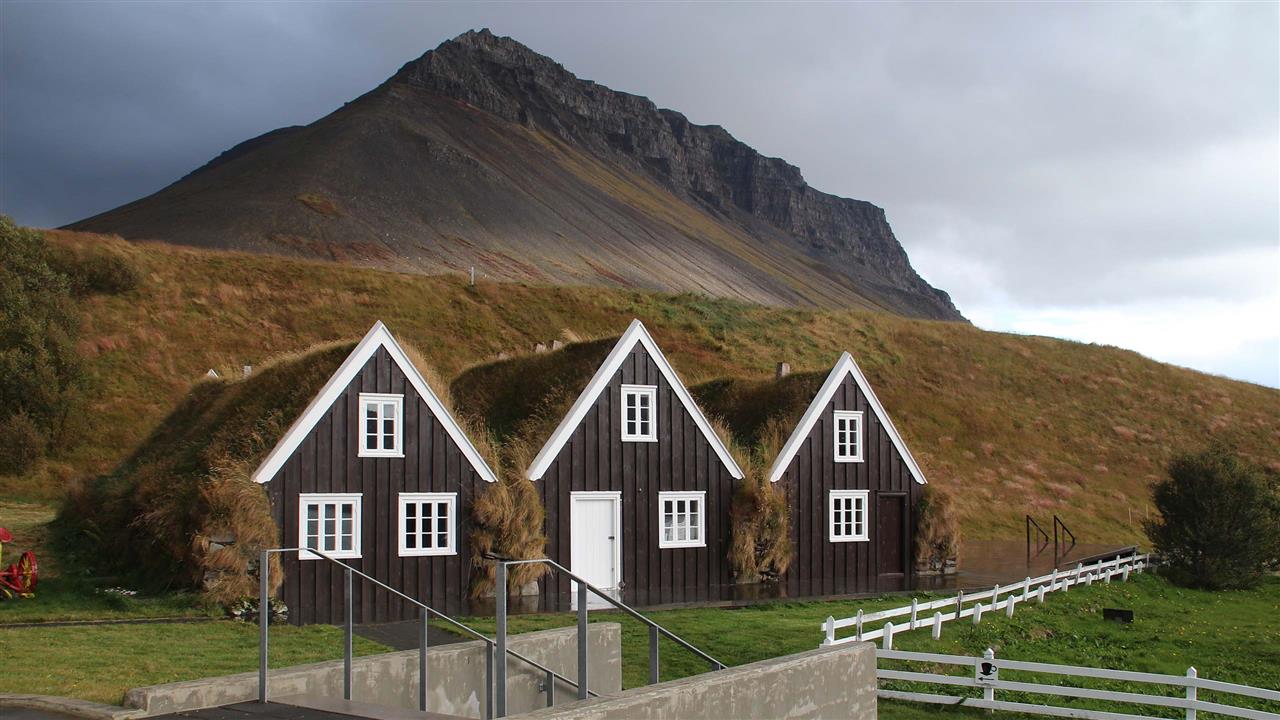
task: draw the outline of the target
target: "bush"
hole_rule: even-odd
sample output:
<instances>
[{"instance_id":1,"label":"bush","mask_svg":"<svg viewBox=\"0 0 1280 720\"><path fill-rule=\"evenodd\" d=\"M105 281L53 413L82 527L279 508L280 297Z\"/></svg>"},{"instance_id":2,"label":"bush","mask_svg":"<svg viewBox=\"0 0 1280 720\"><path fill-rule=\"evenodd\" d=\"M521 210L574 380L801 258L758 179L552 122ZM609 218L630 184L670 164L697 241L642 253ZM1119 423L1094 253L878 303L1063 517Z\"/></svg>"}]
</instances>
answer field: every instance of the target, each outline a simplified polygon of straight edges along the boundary
<instances>
[{"instance_id":1,"label":"bush","mask_svg":"<svg viewBox=\"0 0 1280 720\"><path fill-rule=\"evenodd\" d=\"M51 266L48 246L40 232L16 226L8 217L0 216L0 419L5 421L21 412L28 421L13 421L25 427L28 422L38 431L39 439L10 458L16 462L31 449L45 447L62 437L67 418L72 416L80 398L83 371L76 345L78 337L78 317L67 277Z\"/></svg>"},{"instance_id":2,"label":"bush","mask_svg":"<svg viewBox=\"0 0 1280 720\"><path fill-rule=\"evenodd\" d=\"M77 295L100 294L120 294L136 289L141 282L142 274L134 262L116 250L106 247L88 248L88 249L65 247L50 256L50 263L54 268L68 277L71 290Z\"/></svg>"},{"instance_id":3,"label":"bush","mask_svg":"<svg viewBox=\"0 0 1280 720\"><path fill-rule=\"evenodd\" d=\"M0 420L0 475L21 475L29 471L44 454L46 439L27 413L20 411Z\"/></svg>"},{"instance_id":4,"label":"bush","mask_svg":"<svg viewBox=\"0 0 1280 720\"><path fill-rule=\"evenodd\" d=\"M1266 572L1280 567L1280 499L1259 468L1242 460L1228 448L1216 445L1200 453L1179 455L1170 462L1166 479L1157 482L1152 486L1153 501L1160 517L1145 522L1144 529L1161 557L1163 572L1176 584L1207 589L1230 589L1255 587Z\"/></svg>"}]
</instances>

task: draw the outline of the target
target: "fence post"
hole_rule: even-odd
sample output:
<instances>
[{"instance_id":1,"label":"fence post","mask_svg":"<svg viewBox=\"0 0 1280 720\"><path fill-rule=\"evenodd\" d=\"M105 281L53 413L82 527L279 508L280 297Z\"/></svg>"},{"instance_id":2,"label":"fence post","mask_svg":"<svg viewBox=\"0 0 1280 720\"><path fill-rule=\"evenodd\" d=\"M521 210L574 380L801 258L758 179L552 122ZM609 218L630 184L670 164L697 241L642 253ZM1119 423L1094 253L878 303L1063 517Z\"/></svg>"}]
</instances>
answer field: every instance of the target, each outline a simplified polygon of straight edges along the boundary
<instances>
[{"instance_id":1,"label":"fence post","mask_svg":"<svg viewBox=\"0 0 1280 720\"><path fill-rule=\"evenodd\" d=\"M587 636L588 630L587 605L588 595L586 583L580 580L577 583L578 615L578 699L585 700L588 696L588 651Z\"/></svg>"},{"instance_id":2,"label":"fence post","mask_svg":"<svg viewBox=\"0 0 1280 720\"><path fill-rule=\"evenodd\" d=\"M985 686L983 690L983 699L987 701L994 701L994 687L990 686ZM983 660L994 661L994 651L989 647L983 654Z\"/></svg>"},{"instance_id":3,"label":"fence post","mask_svg":"<svg viewBox=\"0 0 1280 720\"><path fill-rule=\"evenodd\" d=\"M495 717L502 718L506 716L507 672L507 593L507 568L505 562L500 560L495 562L495 623L496 655L495 678Z\"/></svg>"},{"instance_id":4,"label":"fence post","mask_svg":"<svg viewBox=\"0 0 1280 720\"><path fill-rule=\"evenodd\" d=\"M1006 617L1012 618L1014 614L1015 608L1015 602L1016 596L1012 594L1006 598Z\"/></svg>"},{"instance_id":5,"label":"fence post","mask_svg":"<svg viewBox=\"0 0 1280 720\"><path fill-rule=\"evenodd\" d=\"M656 625L649 626L649 684L655 684L659 682L660 672L659 639L659 632ZM828 618L830 632L834 634L834 630L830 626L834 624L834 618Z\"/></svg>"},{"instance_id":6,"label":"fence post","mask_svg":"<svg viewBox=\"0 0 1280 720\"><path fill-rule=\"evenodd\" d=\"M999 596L1001 589L999 583L995 584L993 591L992 600L989 610L996 611L999 607Z\"/></svg>"},{"instance_id":7,"label":"fence post","mask_svg":"<svg viewBox=\"0 0 1280 720\"><path fill-rule=\"evenodd\" d=\"M1194 703L1197 699L1197 688L1192 682L1188 682L1186 689L1186 698L1189 703ZM1187 708L1185 716L1186 720L1196 720L1197 710L1192 706ZM1199 676L1195 667L1189 667L1186 673L1187 678L1192 681Z\"/></svg>"},{"instance_id":8,"label":"fence post","mask_svg":"<svg viewBox=\"0 0 1280 720\"><path fill-rule=\"evenodd\" d=\"M419 711L427 712L428 682L428 655L429 643L428 632L430 611L424 607L420 609L420 618L419 639L420 643L419 660Z\"/></svg>"},{"instance_id":9,"label":"fence post","mask_svg":"<svg viewBox=\"0 0 1280 720\"><path fill-rule=\"evenodd\" d=\"M344 667L343 686L344 700L352 700L352 668L353 646L353 577L351 567L346 567L344 571L345 579L345 616L344 639Z\"/></svg>"},{"instance_id":10,"label":"fence post","mask_svg":"<svg viewBox=\"0 0 1280 720\"><path fill-rule=\"evenodd\" d=\"M916 629L917 625L918 603L917 599L913 596L911 603L911 611L909 628L912 630Z\"/></svg>"},{"instance_id":11,"label":"fence post","mask_svg":"<svg viewBox=\"0 0 1280 720\"><path fill-rule=\"evenodd\" d=\"M972 615L972 621L975 626L980 624L983 611L983 606L980 602L975 604Z\"/></svg>"},{"instance_id":12,"label":"fence post","mask_svg":"<svg viewBox=\"0 0 1280 720\"><path fill-rule=\"evenodd\" d=\"M1050 592L1057 590L1057 583L1058 569L1054 568L1051 575L1049 586Z\"/></svg>"},{"instance_id":13,"label":"fence post","mask_svg":"<svg viewBox=\"0 0 1280 720\"><path fill-rule=\"evenodd\" d=\"M833 645L835 641L835 621L834 617L829 615L823 624L825 634L825 638L822 644L826 646Z\"/></svg>"},{"instance_id":14,"label":"fence post","mask_svg":"<svg viewBox=\"0 0 1280 720\"><path fill-rule=\"evenodd\" d=\"M894 626L892 622L887 622L884 627L882 639L882 648L885 650L891 650L893 647L893 642Z\"/></svg>"},{"instance_id":15,"label":"fence post","mask_svg":"<svg viewBox=\"0 0 1280 720\"><path fill-rule=\"evenodd\" d=\"M963 591L959 590L958 589L956 599L956 615L955 619L959 621L963 607L963 599L964 595Z\"/></svg>"},{"instance_id":16,"label":"fence post","mask_svg":"<svg viewBox=\"0 0 1280 720\"><path fill-rule=\"evenodd\" d=\"M1130 572L1130 566L1126 565L1122 572L1122 580L1126 582L1128 581Z\"/></svg>"},{"instance_id":17,"label":"fence post","mask_svg":"<svg viewBox=\"0 0 1280 720\"><path fill-rule=\"evenodd\" d=\"M863 632L863 610L859 608L856 615L856 633L855 631L856 640L861 641Z\"/></svg>"},{"instance_id":18,"label":"fence post","mask_svg":"<svg viewBox=\"0 0 1280 720\"><path fill-rule=\"evenodd\" d=\"M269 551L261 551L259 568L260 582L259 609L260 639L259 666L259 702L265 704L268 700L267 676L268 668L268 649L269 601Z\"/></svg>"},{"instance_id":19,"label":"fence post","mask_svg":"<svg viewBox=\"0 0 1280 720\"><path fill-rule=\"evenodd\" d=\"M1031 578L1028 576L1024 579L1022 595L1022 598L1024 602L1028 599L1030 587L1030 582Z\"/></svg>"},{"instance_id":20,"label":"fence post","mask_svg":"<svg viewBox=\"0 0 1280 720\"><path fill-rule=\"evenodd\" d=\"M1039 587L1037 596L1038 604L1043 604L1045 599L1045 593L1046 591L1043 585Z\"/></svg>"},{"instance_id":21,"label":"fence post","mask_svg":"<svg viewBox=\"0 0 1280 720\"><path fill-rule=\"evenodd\" d=\"M933 620L932 636L934 640L940 640L942 624L942 616L941 612L935 612Z\"/></svg>"}]
</instances>

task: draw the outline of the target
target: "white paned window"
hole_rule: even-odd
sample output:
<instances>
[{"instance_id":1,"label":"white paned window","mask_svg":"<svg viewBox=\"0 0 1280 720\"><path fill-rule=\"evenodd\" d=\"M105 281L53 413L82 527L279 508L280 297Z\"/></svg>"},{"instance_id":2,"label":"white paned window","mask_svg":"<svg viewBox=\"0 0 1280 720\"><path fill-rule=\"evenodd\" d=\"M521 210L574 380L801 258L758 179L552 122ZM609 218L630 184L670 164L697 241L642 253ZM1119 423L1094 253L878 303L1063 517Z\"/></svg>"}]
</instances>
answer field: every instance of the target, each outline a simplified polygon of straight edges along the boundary
<instances>
[{"instance_id":1,"label":"white paned window","mask_svg":"<svg viewBox=\"0 0 1280 720\"><path fill-rule=\"evenodd\" d=\"M863 421L863 413L859 411L835 411L834 416L834 461L839 462L864 462L862 437Z\"/></svg>"},{"instance_id":2,"label":"white paned window","mask_svg":"<svg viewBox=\"0 0 1280 720\"><path fill-rule=\"evenodd\" d=\"M706 546L705 533L705 492L659 492L660 513L659 548L702 547Z\"/></svg>"},{"instance_id":3,"label":"white paned window","mask_svg":"<svg viewBox=\"0 0 1280 720\"><path fill-rule=\"evenodd\" d=\"M834 542L868 541L868 490L831 490L830 495L829 526L829 541Z\"/></svg>"},{"instance_id":4,"label":"white paned window","mask_svg":"<svg viewBox=\"0 0 1280 720\"><path fill-rule=\"evenodd\" d=\"M361 423L361 438L358 456L363 457L403 457L402 432L403 396L396 394L373 394L365 393L360 395Z\"/></svg>"},{"instance_id":5,"label":"white paned window","mask_svg":"<svg viewBox=\"0 0 1280 720\"><path fill-rule=\"evenodd\" d=\"M320 559L317 555L307 551L313 548L332 558L361 558L360 532L361 528L361 495L338 493L299 494L299 516L298 547L303 548L299 553L300 559Z\"/></svg>"},{"instance_id":6,"label":"white paned window","mask_svg":"<svg viewBox=\"0 0 1280 720\"><path fill-rule=\"evenodd\" d=\"M621 389L622 401L621 419L622 427L622 440L628 442L652 442L657 440L656 416L656 386L623 385Z\"/></svg>"},{"instance_id":7,"label":"white paned window","mask_svg":"<svg viewBox=\"0 0 1280 720\"><path fill-rule=\"evenodd\" d=\"M456 555L455 529L457 493L400 493L399 498L399 555L406 556Z\"/></svg>"}]
</instances>

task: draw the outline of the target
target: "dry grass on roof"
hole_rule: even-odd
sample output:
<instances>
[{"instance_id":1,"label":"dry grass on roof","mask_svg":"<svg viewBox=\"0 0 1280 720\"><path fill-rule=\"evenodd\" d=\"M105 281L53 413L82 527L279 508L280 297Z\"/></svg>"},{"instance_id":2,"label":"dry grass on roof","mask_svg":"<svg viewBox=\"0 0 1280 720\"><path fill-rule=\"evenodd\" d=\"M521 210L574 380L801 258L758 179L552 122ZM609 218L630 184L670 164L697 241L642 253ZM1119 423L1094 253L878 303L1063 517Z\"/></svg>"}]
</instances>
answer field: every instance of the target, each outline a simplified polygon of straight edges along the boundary
<instances>
[{"instance_id":1,"label":"dry grass on roof","mask_svg":"<svg viewBox=\"0 0 1280 720\"><path fill-rule=\"evenodd\" d=\"M619 338L613 337L571 344L554 351L526 355L474 366L460 374L452 383L451 390L460 414L475 419L505 444L516 442L539 445L548 438L608 355Z\"/></svg>"},{"instance_id":2,"label":"dry grass on roof","mask_svg":"<svg viewBox=\"0 0 1280 720\"><path fill-rule=\"evenodd\" d=\"M828 371L815 372L797 372L780 379L767 379L722 378L689 388L691 393L706 412L721 419L731 432L737 442L750 448L770 461L794 429L826 379Z\"/></svg>"}]
</instances>

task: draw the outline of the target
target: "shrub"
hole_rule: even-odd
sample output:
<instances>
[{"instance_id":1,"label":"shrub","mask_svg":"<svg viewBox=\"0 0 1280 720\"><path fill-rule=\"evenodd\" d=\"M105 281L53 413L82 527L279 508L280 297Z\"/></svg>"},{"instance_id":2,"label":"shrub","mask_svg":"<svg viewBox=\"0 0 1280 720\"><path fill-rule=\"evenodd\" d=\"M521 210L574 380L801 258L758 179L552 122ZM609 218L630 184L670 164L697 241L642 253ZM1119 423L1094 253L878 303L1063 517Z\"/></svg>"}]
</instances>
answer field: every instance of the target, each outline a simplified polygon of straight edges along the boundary
<instances>
[{"instance_id":1,"label":"shrub","mask_svg":"<svg viewBox=\"0 0 1280 720\"><path fill-rule=\"evenodd\" d=\"M45 437L35 423L26 412L20 410L8 417L0 420L0 475L21 475L30 470L43 455L45 450Z\"/></svg>"},{"instance_id":2,"label":"shrub","mask_svg":"<svg viewBox=\"0 0 1280 720\"><path fill-rule=\"evenodd\" d=\"M935 572L943 572L947 562L959 556L960 532L959 520L951 495L932 484L925 485L917 501L916 515L915 562L916 567Z\"/></svg>"},{"instance_id":3,"label":"shrub","mask_svg":"<svg viewBox=\"0 0 1280 720\"><path fill-rule=\"evenodd\" d=\"M1163 571L1175 584L1208 589L1248 588L1257 585L1265 573L1280 566L1280 499L1259 468L1241 460L1230 448L1216 445L1200 453L1178 455L1168 465L1168 477L1152 485L1153 502L1160 516L1144 522L1144 529L1161 557Z\"/></svg>"},{"instance_id":4,"label":"shrub","mask_svg":"<svg viewBox=\"0 0 1280 720\"><path fill-rule=\"evenodd\" d=\"M47 447L50 442L61 438L66 420L80 400L84 372L75 346L78 338L77 309L71 296L68 278L51 266L48 246L40 232L16 226L8 217L0 216L0 421L22 412L41 438L24 449Z\"/></svg>"}]
</instances>

